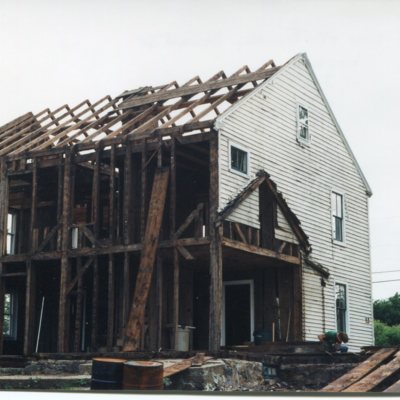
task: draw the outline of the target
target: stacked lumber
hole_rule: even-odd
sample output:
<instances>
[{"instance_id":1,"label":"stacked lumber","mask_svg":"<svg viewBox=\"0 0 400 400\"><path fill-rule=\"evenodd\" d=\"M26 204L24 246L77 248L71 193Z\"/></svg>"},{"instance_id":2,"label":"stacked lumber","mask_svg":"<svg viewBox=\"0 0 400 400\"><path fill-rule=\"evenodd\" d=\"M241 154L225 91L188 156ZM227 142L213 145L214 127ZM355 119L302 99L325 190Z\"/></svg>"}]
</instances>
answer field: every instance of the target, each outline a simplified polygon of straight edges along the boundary
<instances>
[{"instance_id":1,"label":"stacked lumber","mask_svg":"<svg viewBox=\"0 0 400 400\"><path fill-rule=\"evenodd\" d=\"M370 392L375 390L387 380L392 379L400 373L400 351L396 348L381 348L370 357L364 361L347 373L336 380L332 382L321 390L323 392ZM385 390L389 392L400 391L400 381Z\"/></svg>"}]
</instances>

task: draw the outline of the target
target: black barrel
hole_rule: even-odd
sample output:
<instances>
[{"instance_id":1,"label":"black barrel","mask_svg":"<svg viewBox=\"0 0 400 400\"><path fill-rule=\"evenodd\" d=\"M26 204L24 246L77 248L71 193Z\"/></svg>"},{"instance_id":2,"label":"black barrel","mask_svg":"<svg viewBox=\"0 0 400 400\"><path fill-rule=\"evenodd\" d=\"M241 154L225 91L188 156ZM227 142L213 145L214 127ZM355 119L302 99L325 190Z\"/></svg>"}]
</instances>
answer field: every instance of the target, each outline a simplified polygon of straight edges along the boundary
<instances>
[{"instance_id":1,"label":"black barrel","mask_svg":"<svg viewBox=\"0 0 400 400\"><path fill-rule=\"evenodd\" d=\"M91 390L118 390L122 389L123 369L123 365L127 360L123 359L113 358L94 358L92 362L92 369Z\"/></svg>"},{"instance_id":2,"label":"black barrel","mask_svg":"<svg viewBox=\"0 0 400 400\"><path fill-rule=\"evenodd\" d=\"M159 390L163 389L163 365L161 362L149 361L129 361L124 364L123 381L123 389L128 390Z\"/></svg>"}]
</instances>

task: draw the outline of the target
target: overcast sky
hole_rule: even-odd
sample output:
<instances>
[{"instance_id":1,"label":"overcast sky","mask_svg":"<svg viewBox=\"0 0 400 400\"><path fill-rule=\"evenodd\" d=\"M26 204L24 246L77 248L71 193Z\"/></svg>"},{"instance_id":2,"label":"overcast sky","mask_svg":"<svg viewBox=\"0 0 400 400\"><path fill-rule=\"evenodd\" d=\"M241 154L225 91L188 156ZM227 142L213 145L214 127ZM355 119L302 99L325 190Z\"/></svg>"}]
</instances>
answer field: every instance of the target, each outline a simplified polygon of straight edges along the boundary
<instances>
[{"instance_id":1,"label":"overcast sky","mask_svg":"<svg viewBox=\"0 0 400 400\"><path fill-rule=\"evenodd\" d=\"M240 1L178 0L174 1L80 0L59 1L53 0L0 0L0 125L28 111L37 112L47 107L56 108L66 103L74 105L86 98L94 101L108 94L116 96L124 90L146 85L156 85L176 80L181 83L198 74L205 80L223 68L228 75L247 63L253 70L272 57L278 65L300 52L306 52L334 112L374 192L370 202L371 251L373 271L399 270L395 273L373 274L373 281L400 279L400 200L400 158L398 152L400 137L398 125L400 114L400 1L382 0L345 1L315 0L252 0ZM385 298L400 290L400 281L374 284L374 298Z\"/></svg>"}]
</instances>

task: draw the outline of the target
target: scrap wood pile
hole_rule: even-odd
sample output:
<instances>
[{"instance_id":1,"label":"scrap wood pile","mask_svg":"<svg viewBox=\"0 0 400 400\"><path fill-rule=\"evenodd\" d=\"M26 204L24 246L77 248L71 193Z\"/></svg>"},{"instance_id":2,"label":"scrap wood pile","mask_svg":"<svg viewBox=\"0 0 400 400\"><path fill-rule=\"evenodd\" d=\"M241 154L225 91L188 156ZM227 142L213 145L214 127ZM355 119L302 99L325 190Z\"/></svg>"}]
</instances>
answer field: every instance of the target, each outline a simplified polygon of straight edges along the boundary
<instances>
[{"instance_id":1,"label":"scrap wood pile","mask_svg":"<svg viewBox=\"0 0 400 400\"><path fill-rule=\"evenodd\" d=\"M400 350L397 348L381 348L371 356L347 373L336 380L332 382L321 390L323 392L377 392L381 391L386 392L400 392Z\"/></svg>"}]
</instances>

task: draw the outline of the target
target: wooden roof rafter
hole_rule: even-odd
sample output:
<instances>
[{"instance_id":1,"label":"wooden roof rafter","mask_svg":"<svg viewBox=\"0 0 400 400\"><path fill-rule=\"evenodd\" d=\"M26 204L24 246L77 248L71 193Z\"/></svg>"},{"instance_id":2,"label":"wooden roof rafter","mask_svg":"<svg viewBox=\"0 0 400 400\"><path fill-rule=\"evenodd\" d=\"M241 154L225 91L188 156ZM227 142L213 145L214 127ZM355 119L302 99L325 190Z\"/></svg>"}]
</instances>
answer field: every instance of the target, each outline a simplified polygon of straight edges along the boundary
<instances>
[{"instance_id":1,"label":"wooden roof rafter","mask_svg":"<svg viewBox=\"0 0 400 400\"><path fill-rule=\"evenodd\" d=\"M163 135L164 130L173 129L185 126L185 130L191 125L200 127L196 132L206 132L214 119L233 104L275 73L279 68L270 60L254 72L246 65L228 77L222 70L203 82L199 76L194 77L181 86L175 81L159 86L147 86L125 92L114 98L106 96L93 103L87 99L72 108L66 104L54 110L47 109L35 115L27 113L0 128L0 156L7 155L11 157L34 152L41 152L55 148L75 146L86 149L93 148L101 141L109 143L115 139L129 135L131 140L148 137L155 133Z\"/></svg>"}]
</instances>

